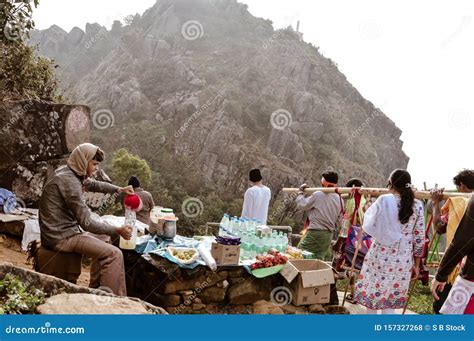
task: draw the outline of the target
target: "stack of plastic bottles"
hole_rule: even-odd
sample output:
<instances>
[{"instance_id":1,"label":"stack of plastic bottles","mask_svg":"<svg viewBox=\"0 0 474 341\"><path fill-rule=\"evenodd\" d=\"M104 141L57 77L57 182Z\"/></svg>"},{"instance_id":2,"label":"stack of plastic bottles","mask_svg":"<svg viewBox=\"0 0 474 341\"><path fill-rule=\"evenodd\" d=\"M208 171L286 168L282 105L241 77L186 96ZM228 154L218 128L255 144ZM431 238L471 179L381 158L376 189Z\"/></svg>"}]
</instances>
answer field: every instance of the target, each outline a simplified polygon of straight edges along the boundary
<instances>
[{"instance_id":1,"label":"stack of plastic bottles","mask_svg":"<svg viewBox=\"0 0 474 341\"><path fill-rule=\"evenodd\" d=\"M272 248L284 253L288 245L288 239L287 235L281 232L273 231L265 226L262 222L255 219L240 218L236 217L231 217L227 214L224 214L219 226L219 236L223 236L227 235L239 237L241 238L241 247L240 254L241 259L254 259L259 254L265 254L268 250Z\"/></svg>"}]
</instances>

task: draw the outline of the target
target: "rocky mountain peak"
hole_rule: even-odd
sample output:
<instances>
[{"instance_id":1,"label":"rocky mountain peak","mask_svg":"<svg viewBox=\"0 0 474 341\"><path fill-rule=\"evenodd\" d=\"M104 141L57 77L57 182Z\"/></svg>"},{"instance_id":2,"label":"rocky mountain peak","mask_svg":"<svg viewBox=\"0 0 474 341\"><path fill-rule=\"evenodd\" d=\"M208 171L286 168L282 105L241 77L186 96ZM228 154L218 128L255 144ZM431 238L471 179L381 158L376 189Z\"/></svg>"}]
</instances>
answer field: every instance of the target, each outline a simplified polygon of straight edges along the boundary
<instances>
[{"instance_id":1,"label":"rocky mountain peak","mask_svg":"<svg viewBox=\"0 0 474 341\"><path fill-rule=\"evenodd\" d=\"M114 124L106 127L95 124L94 142L99 143L109 152L124 146L145 158L157 169L163 168L155 153L171 153L174 157L189 161L203 179L232 191L245 190L248 168L262 166L266 177L275 191L286 185L296 186L298 182L312 180L317 183L321 172L330 166L340 172L342 181L354 176L362 177L370 185L380 185L394 168L407 166L408 159L402 150L401 132L394 123L352 86L333 61L321 55L318 48L301 40L292 28L274 30L270 21L255 17L248 12L247 6L234 0L158 0L154 6L134 18L130 24L115 24L111 32L97 24L87 24L85 32L75 27L70 33L58 34L49 30L35 31L31 42L39 44L40 52L55 59L62 68L62 77L72 99L90 106L93 112L105 108L111 113Z\"/></svg>"}]
</instances>

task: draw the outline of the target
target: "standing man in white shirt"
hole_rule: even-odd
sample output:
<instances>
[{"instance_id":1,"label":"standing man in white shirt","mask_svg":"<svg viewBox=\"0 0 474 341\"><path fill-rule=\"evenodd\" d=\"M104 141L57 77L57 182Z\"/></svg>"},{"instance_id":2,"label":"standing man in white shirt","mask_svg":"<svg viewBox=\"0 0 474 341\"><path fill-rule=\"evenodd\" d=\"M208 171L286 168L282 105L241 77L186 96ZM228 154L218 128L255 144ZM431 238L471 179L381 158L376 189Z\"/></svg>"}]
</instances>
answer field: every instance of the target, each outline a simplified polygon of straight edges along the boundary
<instances>
[{"instance_id":1,"label":"standing man in white shirt","mask_svg":"<svg viewBox=\"0 0 474 341\"><path fill-rule=\"evenodd\" d=\"M266 186L262 184L262 177L261 173L259 169L252 169L249 173L249 179L252 186L245 191L242 213L241 217L246 218L255 219L260 221L264 224L267 224L267 219L269 203L271 198L271 190Z\"/></svg>"}]
</instances>

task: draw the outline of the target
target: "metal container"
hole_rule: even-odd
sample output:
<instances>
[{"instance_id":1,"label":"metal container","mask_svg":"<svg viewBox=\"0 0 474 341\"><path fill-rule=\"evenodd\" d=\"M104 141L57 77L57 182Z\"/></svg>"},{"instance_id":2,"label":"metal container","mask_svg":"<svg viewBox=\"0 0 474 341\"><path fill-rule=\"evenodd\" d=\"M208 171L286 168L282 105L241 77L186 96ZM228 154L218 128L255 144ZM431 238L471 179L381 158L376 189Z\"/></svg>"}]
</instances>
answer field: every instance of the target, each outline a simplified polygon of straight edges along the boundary
<instances>
[{"instance_id":1,"label":"metal container","mask_svg":"<svg viewBox=\"0 0 474 341\"><path fill-rule=\"evenodd\" d=\"M167 239L173 239L176 235L177 232L176 221L172 220L167 220L164 222L163 229L163 233L162 238Z\"/></svg>"}]
</instances>

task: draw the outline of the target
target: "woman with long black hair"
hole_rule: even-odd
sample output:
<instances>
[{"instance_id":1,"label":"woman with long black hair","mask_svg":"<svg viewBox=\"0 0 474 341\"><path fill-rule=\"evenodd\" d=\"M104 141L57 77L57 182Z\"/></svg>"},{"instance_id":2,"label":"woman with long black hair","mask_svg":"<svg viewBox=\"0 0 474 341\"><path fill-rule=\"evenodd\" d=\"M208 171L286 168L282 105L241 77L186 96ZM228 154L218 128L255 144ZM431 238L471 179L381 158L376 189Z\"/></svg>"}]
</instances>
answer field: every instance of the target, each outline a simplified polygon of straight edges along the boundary
<instances>
[{"instance_id":1,"label":"woman with long black hair","mask_svg":"<svg viewBox=\"0 0 474 341\"><path fill-rule=\"evenodd\" d=\"M377 310L382 310L382 314L393 314L397 308L403 308L407 300L412 271L414 276L418 276L423 249L424 233L425 228L424 224L423 203L415 199L410 175L406 170L397 169L392 172L389 179L388 186L390 193L379 197L375 202L366 212L364 217L363 228L365 232L372 236L372 244L365 258L360 275L356 284L354 300L367 308L367 313L377 313Z\"/></svg>"}]
</instances>

